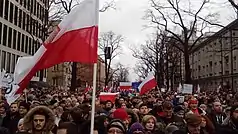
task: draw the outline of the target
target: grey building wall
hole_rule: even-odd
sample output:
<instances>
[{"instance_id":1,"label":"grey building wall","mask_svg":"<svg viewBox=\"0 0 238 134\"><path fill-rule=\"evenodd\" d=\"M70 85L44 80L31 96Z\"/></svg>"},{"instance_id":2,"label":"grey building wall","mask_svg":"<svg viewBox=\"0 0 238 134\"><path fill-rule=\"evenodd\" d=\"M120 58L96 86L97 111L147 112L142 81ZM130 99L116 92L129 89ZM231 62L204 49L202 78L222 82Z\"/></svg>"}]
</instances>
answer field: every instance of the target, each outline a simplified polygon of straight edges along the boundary
<instances>
[{"instance_id":1,"label":"grey building wall","mask_svg":"<svg viewBox=\"0 0 238 134\"><path fill-rule=\"evenodd\" d=\"M41 42L45 39L46 36L44 30L44 25L48 23L48 12L47 8L48 4L48 0L0 0L0 69L5 69L7 72L12 73L14 72L15 65L17 61L17 58L21 56L32 55L35 53L40 46ZM39 73L37 73L33 80L39 80ZM44 71L44 77L46 77L46 71Z\"/></svg>"},{"instance_id":2,"label":"grey building wall","mask_svg":"<svg viewBox=\"0 0 238 134\"><path fill-rule=\"evenodd\" d=\"M229 87L237 92L238 86L238 49L238 21L236 20L227 26L211 36L205 37L203 42L196 47L190 57L190 60L192 72L192 77L195 84L199 84L202 89L208 90L212 90L217 89L219 85L229 88Z\"/></svg>"}]
</instances>

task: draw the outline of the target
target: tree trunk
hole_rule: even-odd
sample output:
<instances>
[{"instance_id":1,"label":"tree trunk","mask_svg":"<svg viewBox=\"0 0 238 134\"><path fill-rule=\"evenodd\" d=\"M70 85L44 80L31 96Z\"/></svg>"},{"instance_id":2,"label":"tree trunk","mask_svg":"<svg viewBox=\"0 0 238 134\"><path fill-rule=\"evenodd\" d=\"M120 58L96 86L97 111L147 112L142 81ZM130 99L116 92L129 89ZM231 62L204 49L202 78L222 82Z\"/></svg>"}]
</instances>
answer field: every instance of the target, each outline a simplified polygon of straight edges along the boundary
<instances>
[{"instance_id":1,"label":"tree trunk","mask_svg":"<svg viewBox=\"0 0 238 134\"><path fill-rule=\"evenodd\" d=\"M71 81L71 85L70 89L71 91L75 91L76 87L77 77L77 62L73 62L72 66L72 70L71 75L72 76Z\"/></svg>"},{"instance_id":2,"label":"tree trunk","mask_svg":"<svg viewBox=\"0 0 238 134\"><path fill-rule=\"evenodd\" d=\"M185 83L188 84L192 84L191 73L190 65L189 56L189 51L188 53L189 46L188 48L188 43L187 43L185 44L184 45L184 57L185 71Z\"/></svg>"}]
</instances>

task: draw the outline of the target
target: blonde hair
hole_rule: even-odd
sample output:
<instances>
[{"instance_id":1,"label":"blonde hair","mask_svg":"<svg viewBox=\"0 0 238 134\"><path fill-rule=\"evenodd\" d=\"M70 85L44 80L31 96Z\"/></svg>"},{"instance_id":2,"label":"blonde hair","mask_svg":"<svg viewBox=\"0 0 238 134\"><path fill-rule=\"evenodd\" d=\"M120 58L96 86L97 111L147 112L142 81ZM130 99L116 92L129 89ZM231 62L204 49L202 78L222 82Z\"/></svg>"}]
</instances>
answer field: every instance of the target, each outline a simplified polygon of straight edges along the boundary
<instances>
[{"instance_id":1,"label":"blonde hair","mask_svg":"<svg viewBox=\"0 0 238 134\"><path fill-rule=\"evenodd\" d=\"M157 120L153 115L145 115L142 120L142 124L144 124L144 125L151 119L153 119L155 124L156 124Z\"/></svg>"}]
</instances>

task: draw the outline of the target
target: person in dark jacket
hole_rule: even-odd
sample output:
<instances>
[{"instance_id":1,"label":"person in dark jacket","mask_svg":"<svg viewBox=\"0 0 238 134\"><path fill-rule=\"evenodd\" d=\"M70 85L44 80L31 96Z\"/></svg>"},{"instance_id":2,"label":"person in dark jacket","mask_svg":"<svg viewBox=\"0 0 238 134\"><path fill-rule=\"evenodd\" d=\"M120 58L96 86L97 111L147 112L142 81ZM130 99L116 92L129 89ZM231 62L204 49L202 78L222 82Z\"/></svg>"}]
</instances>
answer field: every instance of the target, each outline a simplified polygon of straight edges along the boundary
<instances>
[{"instance_id":1,"label":"person in dark jacket","mask_svg":"<svg viewBox=\"0 0 238 134\"><path fill-rule=\"evenodd\" d=\"M10 133L11 134L15 134L17 130L17 126L20 119L21 119L20 115L18 111L18 104L16 103L12 103L10 106L10 110L4 118L2 124L2 126L8 129Z\"/></svg>"},{"instance_id":2,"label":"person in dark jacket","mask_svg":"<svg viewBox=\"0 0 238 134\"><path fill-rule=\"evenodd\" d=\"M214 102L212 108L212 110L208 117L209 117L209 118L212 122L214 124L215 128L219 128L222 124L223 122L226 118L225 112L224 114L223 111L222 106L220 102Z\"/></svg>"},{"instance_id":3,"label":"person in dark jacket","mask_svg":"<svg viewBox=\"0 0 238 134\"><path fill-rule=\"evenodd\" d=\"M231 112L230 117L229 119L223 122L222 126L219 129L218 128L216 133L219 134L238 134L238 106L236 106L238 105L234 106L231 108Z\"/></svg>"}]
</instances>

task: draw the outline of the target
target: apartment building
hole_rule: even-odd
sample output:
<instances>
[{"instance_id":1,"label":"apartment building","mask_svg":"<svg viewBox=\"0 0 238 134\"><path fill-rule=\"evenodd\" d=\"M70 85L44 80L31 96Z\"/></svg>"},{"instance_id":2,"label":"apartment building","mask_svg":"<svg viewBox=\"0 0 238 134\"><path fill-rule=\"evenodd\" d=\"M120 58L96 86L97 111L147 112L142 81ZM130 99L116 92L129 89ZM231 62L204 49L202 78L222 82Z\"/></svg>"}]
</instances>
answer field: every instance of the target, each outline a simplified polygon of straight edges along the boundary
<instances>
[{"instance_id":1,"label":"apartment building","mask_svg":"<svg viewBox=\"0 0 238 134\"><path fill-rule=\"evenodd\" d=\"M208 90L217 89L219 85L220 85L226 88L232 89L237 92L238 84L238 47L238 20L235 20L228 25L212 35L206 36L202 42L194 49L190 57L190 61L192 72L192 77L195 84L199 84L202 89Z\"/></svg>"},{"instance_id":2,"label":"apartment building","mask_svg":"<svg viewBox=\"0 0 238 134\"><path fill-rule=\"evenodd\" d=\"M13 73L17 59L22 56L33 55L37 50L40 46L41 42L46 38L45 30L45 26L48 22L48 6L49 0L0 0L0 69L5 69L8 73ZM40 73L38 72L32 80L38 82ZM46 81L46 71L44 71L44 81Z\"/></svg>"}]
</instances>

